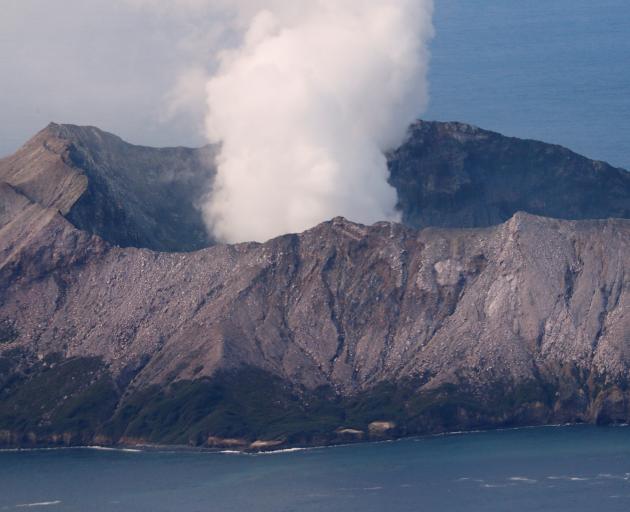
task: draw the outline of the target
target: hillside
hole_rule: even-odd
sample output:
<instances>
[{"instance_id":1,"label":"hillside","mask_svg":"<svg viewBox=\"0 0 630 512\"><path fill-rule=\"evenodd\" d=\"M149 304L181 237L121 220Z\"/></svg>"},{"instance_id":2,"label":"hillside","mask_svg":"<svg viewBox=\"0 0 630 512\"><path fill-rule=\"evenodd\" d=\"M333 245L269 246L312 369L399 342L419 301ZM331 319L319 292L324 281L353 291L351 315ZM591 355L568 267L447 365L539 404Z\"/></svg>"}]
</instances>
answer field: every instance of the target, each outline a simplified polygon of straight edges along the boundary
<instances>
[{"instance_id":1,"label":"hillside","mask_svg":"<svg viewBox=\"0 0 630 512\"><path fill-rule=\"evenodd\" d=\"M0 160L0 180L8 183L33 201L58 209L77 228L96 234L113 244L125 247L144 247L162 251L189 251L206 247L212 243L197 206L209 189L214 170L215 149L209 146L200 149L178 148L150 148L128 144L116 136L92 127L50 124L10 157Z\"/></svg>"},{"instance_id":2,"label":"hillside","mask_svg":"<svg viewBox=\"0 0 630 512\"><path fill-rule=\"evenodd\" d=\"M404 223L411 227L486 227L504 222L520 211L547 217L570 219L630 218L630 173L578 155L564 148L540 142L510 138L464 124L419 121L410 128L408 139L401 147L389 154L390 182L396 189ZM97 235L114 245L172 252L197 250L214 244L204 225L199 206L211 189L215 170L216 147L208 146L199 149L179 148L152 148L132 145L96 128L51 124L28 142L15 154L0 161L0 179L34 201L57 209L77 228Z\"/></svg>"},{"instance_id":3,"label":"hillside","mask_svg":"<svg viewBox=\"0 0 630 512\"><path fill-rule=\"evenodd\" d=\"M497 227L472 229L414 229L386 222L367 227L338 218L300 234L282 236L263 244L219 245L188 254L160 253L142 249L116 247L74 226L54 208L36 203L6 183L0 191L0 438L3 445L170 443L259 449L277 445L316 444L475 428L583 421L605 423L630 421L628 379L630 320L628 316L630 220L562 221L520 213Z\"/></svg>"},{"instance_id":4,"label":"hillside","mask_svg":"<svg viewBox=\"0 0 630 512\"><path fill-rule=\"evenodd\" d=\"M438 226L443 227L481 227L495 225L507 220L519 211L547 217L573 220L630 217L630 173L601 162L588 159L560 146L537 141L509 137L461 123L418 122L411 127L407 141L399 148L389 154L390 181L397 190L404 223L414 227Z\"/></svg>"}]
</instances>

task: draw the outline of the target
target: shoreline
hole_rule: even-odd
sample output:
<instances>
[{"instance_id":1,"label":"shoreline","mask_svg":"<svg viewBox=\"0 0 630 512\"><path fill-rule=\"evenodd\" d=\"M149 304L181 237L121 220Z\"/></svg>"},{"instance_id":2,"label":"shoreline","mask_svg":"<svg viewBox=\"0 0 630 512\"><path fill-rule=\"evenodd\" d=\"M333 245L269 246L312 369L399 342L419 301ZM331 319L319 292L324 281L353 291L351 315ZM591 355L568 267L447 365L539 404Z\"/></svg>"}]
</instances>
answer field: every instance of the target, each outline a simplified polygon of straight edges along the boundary
<instances>
[{"instance_id":1,"label":"shoreline","mask_svg":"<svg viewBox=\"0 0 630 512\"><path fill-rule=\"evenodd\" d=\"M87 450L126 453L149 453L153 452L166 453L185 453L256 456L263 455L276 455L331 448L338 448L362 445L374 445L443 437L449 437L496 432L518 431L523 430L582 427L591 427L596 429L623 428L630 427L628 423L601 425L586 423L563 423L559 424L535 425L456 431L401 437L397 438L322 445L285 447L275 450L262 450L256 451L186 446L188 445L161 445L153 444L110 446L88 445L0 448L0 453L34 452L76 450Z\"/></svg>"}]
</instances>

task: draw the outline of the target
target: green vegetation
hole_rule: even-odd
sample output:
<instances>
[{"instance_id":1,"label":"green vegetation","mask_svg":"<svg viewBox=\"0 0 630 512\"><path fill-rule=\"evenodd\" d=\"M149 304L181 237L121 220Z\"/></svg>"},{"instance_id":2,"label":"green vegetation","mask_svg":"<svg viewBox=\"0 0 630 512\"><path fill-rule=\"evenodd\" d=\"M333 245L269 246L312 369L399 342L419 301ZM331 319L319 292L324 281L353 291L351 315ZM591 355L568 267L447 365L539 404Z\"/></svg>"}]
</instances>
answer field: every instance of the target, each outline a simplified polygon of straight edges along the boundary
<instances>
[{"instance_id":1,"label":"green vegetation","mask_svg":"<svg viewBox=\"0 0 630 512\"><path fill-rule=\"evenodd\" d=\"M287 438L298 435L310 437L336 427L337 416L329 417L321 410L316 414L309 414L302 400L278 378L256 369L248 368L235 372L224 373L211 380L183 381L177 382L164 390L156 386L138 392L124 401L111 425L113 434L131 437L140 437L152 442L201 445L211 435L229 438L264 439Z\"/></svg>"},{"instance_id":2,"label":"green vegetation","mask_svg":"<svg viewBox=\"0 0 630 512\"><path fill-rule=\"evenodd\" d=\"M66 360L58 364L40 363L21 374L14 374L12 379L0 391L0 429L45 436L70 432L80 437L92 435L113 413L118 398L109 375L103 371L103 365L99 358L78 358Z\"/></svg>"},{"instance_id":3,"label":"green vegetation","mask_svg":"<svg viewBox=\"0 0 630 512\"><path fill-rule=\"evenodd\" d=\"M438 389L425 392L419 391L419 382L410 380L397 385L383 383L368 391L348 398L341 398L327 387L312 391L292 389L276 377L255 368L245 368L237 371L222 373L211 380L179 381L164 390L156 386L137 392L126 399L109 427L114 438L123 435L132 438L141 438L154 443L202 445L208 437L239 438L249 441L257 439L277 439L289 444L313 444L340 441L336 430L342 427L368 432L369 423L376 421L393 421L397 426L386 434L392 436L418 434L455 429L505 425L527 420L527 408L523 414L521 408L544 398L542 391L531 384L505 394L497 392L496 396L480 399L460 391L453 385L445 385Z\"/></svg>"},{"instance_id":4,"label":"green vegetation","mask_svg":"<svg viewBox=\"0 0 630 512\"><path fill-rule=\"evenodd\" d=\"M5 319L0 321L0 344L10 343L16 340L19 336L19 332L15 328L12 322Z\"/></svg>"},{"instance_id":5,"label":"green vegetation","mask_svg":"<svg viewBox=\"0 0 630 512\"><path fill-rule=\"evenodd\" d=\"M0 430L35 435L38 443L62 442L68 444L86 444L98 435L114 443L124 438L159 444L205 445L209 436L243 439L248 442L258 439L282 441L287 444L322 444L381 436L393 437L451 430L537 422L528 404L549 404L548 391L533 383L514 388L507 384L493 395L478 397L465 393L466 385L446 385L424 392L420 382L409 380L398 384L382 383L368 391L351 397L341 398L328 387L310 390L292 388L279 378L256 368L245 368L217 374L214 378L175 382L168 386L152 386L137 390L128 389L122 400L106 367L98 358L80 358L65 360L53 355L19 373L12 358L0 357ZM397 425L386 433L369 433L369 424L375 421L389 421ZM337 433L340 427L362 431L366 435L354 437Z\"/></svg>"}]
</instances>

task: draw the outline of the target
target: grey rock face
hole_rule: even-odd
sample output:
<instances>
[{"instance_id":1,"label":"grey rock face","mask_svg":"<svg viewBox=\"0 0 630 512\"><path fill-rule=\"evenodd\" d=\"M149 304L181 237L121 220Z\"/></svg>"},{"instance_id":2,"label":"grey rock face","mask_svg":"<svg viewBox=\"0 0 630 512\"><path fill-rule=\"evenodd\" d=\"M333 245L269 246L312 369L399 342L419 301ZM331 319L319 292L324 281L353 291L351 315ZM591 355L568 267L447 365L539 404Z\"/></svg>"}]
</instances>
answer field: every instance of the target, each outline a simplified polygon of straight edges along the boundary
<instances>
[{"instance_id":1,"label":"grey rock face","mask_svg":"<svg viewBox=\"0 0 630 512\"><path fill-rule=\"evenodd\" d=\"M560 221L519 213L500 226L485 229L415 230L387 222L368 227L337 218L298 235L287 235L262 244L219 245L186 255L116 248L71 226L59 213L30 202L6 185L1 191L4 204L12 205L0 233L0 247L4 248L0 270L0 318L18 334L4 348L21 350L40 360L48 355L101 358L114 377L133 371L133 389L210 377L222 371L256 367L293 387L313 390L326 385L343 397L366 392L382 383L415 382L417 393L453 386L479 399L498 390L513 390L532 385L552 391L553 400L545 406L545 419L596 421L604 412L616 420L628 420L627 395L630 355L629 281L630 220Z\"/></svg>"},{"instance_id":2,"label":"grey rock face","mask_svg":"<svg viewBox=\"0 0 630 512\"><path fill-rule=\"evenodd\" d=\"M51 124L32 139L15 154L0 161L0 180L9 183L29 198L45 206L55 207L78 228L96 234L115 245L141 247L164 251L192 251L209 245L213 242L206 231L198 205L209 190L214 173L215 148L208 146L199 149L179 148L150 148L128 144L119 138L96 128Z\"/></svg>"},{"instance_id":3,"label":"grey rock face","mask_svg":"<svg viewBox=\"0 0 630 512\"><path fill-rule=\"evenodd\" d=\"M510 138L463 124L419 121L410 128L408 140L388 156L392 184L397 190L404 223L412 227L483 227L503 223L519 210L548 217L568 219L630 218L630 173L577 155L564 148L539 142ZM161 251L192 251L212 245L213 241L206 231L198 206L210 189L215 172L214 161L218 149L210 145L199 149L177 148L151 148L131 145L112 135L92 127L51 124L12 156L0 161L0 179L40 204L57 208L75 226L122 247L138 247Z\"/></svg>"},{"instance_id":4,"label":"grey rock face","mask_svg":"<svg viewBox=\"0 0 630 512\"><path fill-rule=\"evenodd\" d=\"M411 126L407 142L389 154L390 182L398 190L399 206L403 214L403 222L414 227L438 226L447 227L479 227L495 225L508 220L515 212L522 211L547 217L569 219L630 218L630 173L602 162L590 160L560 146L508 137L461 123L442 123L418 122Z\"/></svg>"},{"instance_id":5,"label":"grey rock face","mask_svg":"<svg viewBox=\"0 0 630 512\"><path fill-rule=\"evenodd\" d=\"M302 233L282 236L263 244L216 245L190 253L161 252L117 245L165 246L169 250L195 247L175 230L202 224L193 206L168 206L179 214L154 232L157 207L167 201L172 185L186 196L196 183L191 174L200 155L189 150L166 150L163 168L154 150L133 147L97 130L52 126L0 165L0 444L180 442L211 446L275 446L294 443L336 442L451 429L573 421L612 422L630 420L629 396L630 332L629 302L630 220L559 220L518 212L499 225L472 229L415 228L387 222L364 227L339 217ZM410 225L441 218L464 224L447 206L459 203L471 218L484 206L472 196L459 196L464 183L481 177L488 183L504 180L495 197L511 193L512 209L525 189L542 176L524 179L514 192L507 162L563 155L557 169L567 177L564 195L557 191L565 216L581 214L569 204L610 187L609 211L624 213L626 174L551 146L511 141L463 125L424 124L392 160L392 180L412 198L419 192L419 207L405 210ZM495 211L487 188L479 191L490 206L473 223L497 222L511 210ZM494 157L495 167L471 167L460 151L480 159L483 146ZM446 183L418 181L414 189L413 172L424 178L442 167L447 164ZM454 203L431 203L429 199L451 195ZM604 199L589 213L605 215ZM111 205L118 205L128 223L120 222ZM509 151L522 144L522 160Z\"/></svg>"}]
</instances>

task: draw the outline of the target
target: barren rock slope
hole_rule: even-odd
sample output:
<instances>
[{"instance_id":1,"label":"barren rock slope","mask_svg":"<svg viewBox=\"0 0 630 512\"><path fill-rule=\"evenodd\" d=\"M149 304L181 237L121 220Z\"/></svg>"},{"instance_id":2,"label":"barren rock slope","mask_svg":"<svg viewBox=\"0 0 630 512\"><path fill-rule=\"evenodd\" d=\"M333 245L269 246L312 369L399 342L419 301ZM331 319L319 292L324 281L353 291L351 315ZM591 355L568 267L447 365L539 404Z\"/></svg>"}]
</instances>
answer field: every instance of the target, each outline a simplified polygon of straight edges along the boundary
<instances>
[{"instance_id":1,"label":"barren rock slope","mask_svg":"<svg viewBox=\"0 0 630 512\"><path fill-rule=\"evenodd\" d=\"M514 138L461 123L418 122L411 126L408 139L402 146L389 154L390 182L398 190L399 206L403 214L403 222L414 227L438 226L449 227L479 227L495 225L505 221L518 211L556 218L569 219L630 218L630 173L599 161L590 160L563 147L532 140Z\"/></svg>"},{"instance_id":2,"label":"barren rock slope","mask_svg":"<svg viewBox=\"0 0 630 512\"><path fill-rule=\"evenodd\" d=\"M177 254L114 247L75 228L55 210L28 200L23 194L6 185L0 188L0 424L4 444L160 442L202 445L244 445L259 440L289 444L340 441L452 429L573 421L629 421L628 368L630 357L629 277L630 273L630 220L560 221L518 213L502 225L485 229L415 230L386 222L367 227L338 218L300 234L283 236L263 244L219 245L193 253Z\"/></svg>"},{"instance_id":3,"label":"barren rock slope","mask_svg":"<svg viewBox=\"0 0 630 512\"><path fill-rule=\"evenodd\" d=\"M583 157L559 146L507 137L464 124L419 121L410 128L408 140L388 156L391 183L396 189L404 224L413 227L485 227L507 221L517 210L548 217L569 219L630 218L630 173ZM201 249L214 243L205 228L199 206L212 186L217 147L209 146L199 149L177 148L153 148L132 145L96 128L51 124L13 155L0 161L0 179L40 205L57 208L75 227L94 234L115 245L173 252Z\"/></svg>"},{"instance_id":4,"label":"barren rock slope","mask_svg":"<svg viewBox=\"0 0 630 512\"><path fill-rule=\"evenodd\" d=\"M179 148L152 148L128 144L118 137L95 128L51 123L11 156L0 160L0 180L11 185L27 197L43 206L56 208L78 228L98 235L115 245L141 247L164 251L190 251L212 244L197 206L209 189L214 172L215 148L208 146L199 149Z\"/></svg>"}]
</instances>

